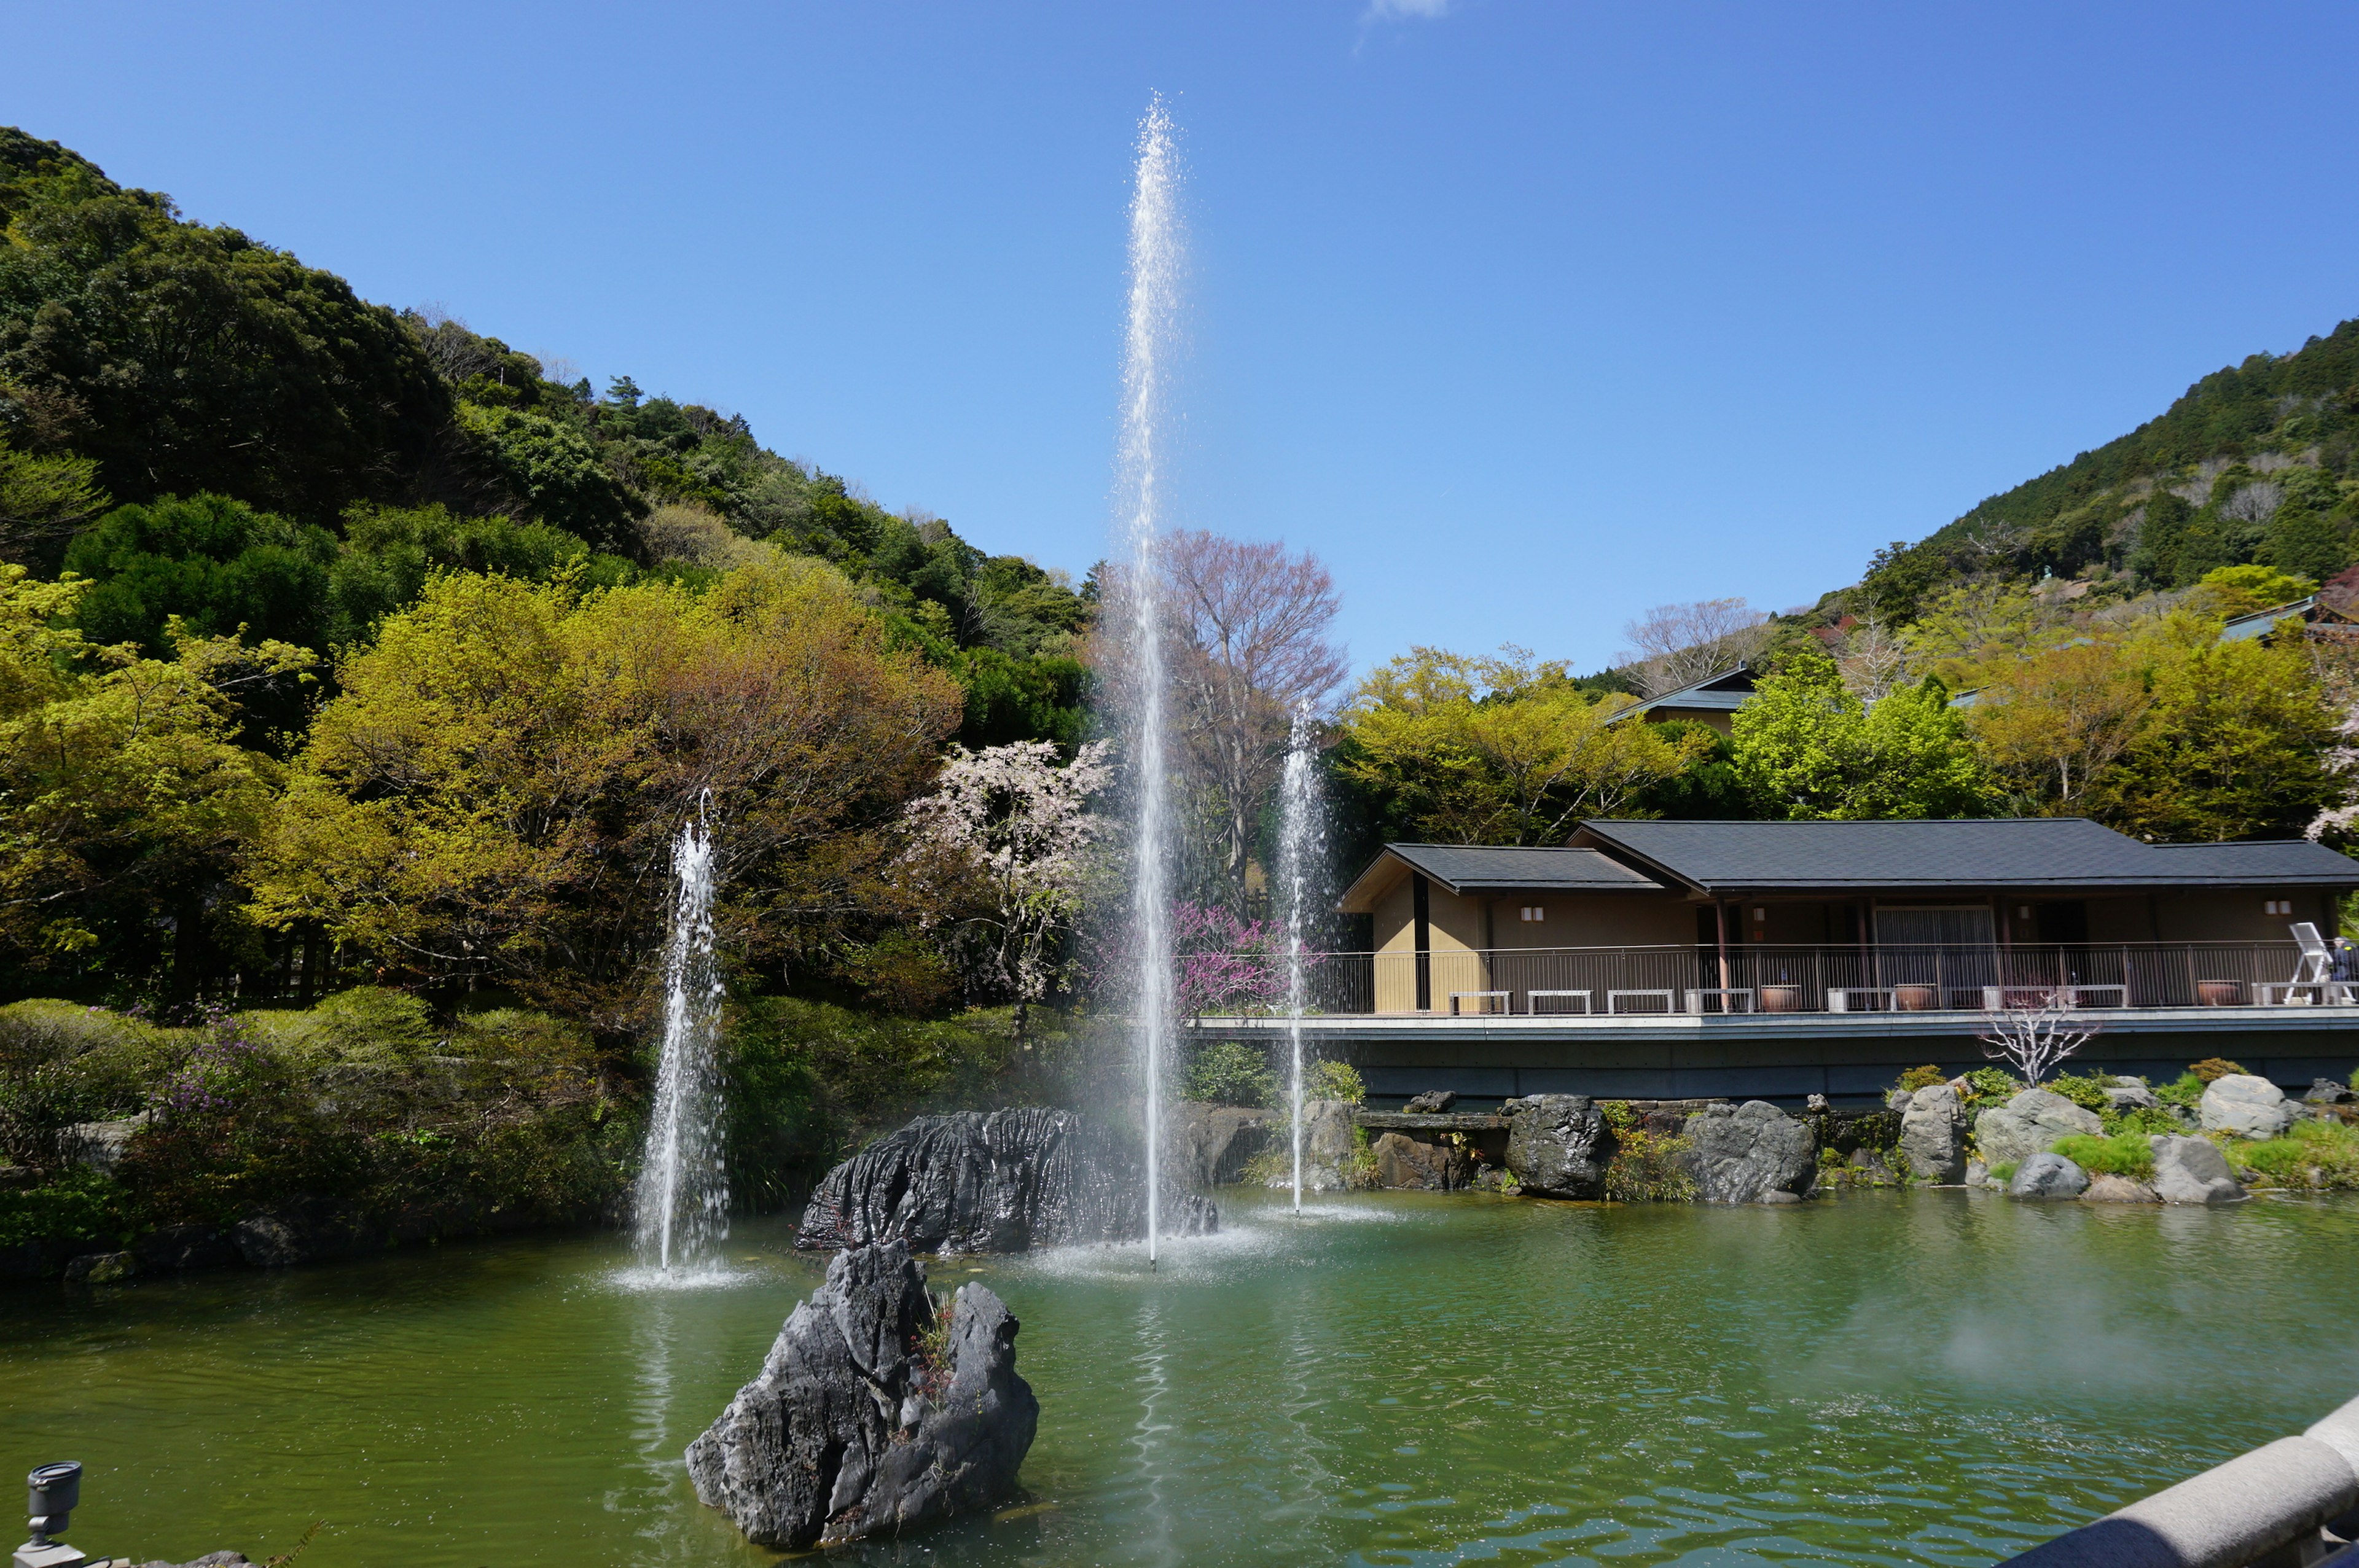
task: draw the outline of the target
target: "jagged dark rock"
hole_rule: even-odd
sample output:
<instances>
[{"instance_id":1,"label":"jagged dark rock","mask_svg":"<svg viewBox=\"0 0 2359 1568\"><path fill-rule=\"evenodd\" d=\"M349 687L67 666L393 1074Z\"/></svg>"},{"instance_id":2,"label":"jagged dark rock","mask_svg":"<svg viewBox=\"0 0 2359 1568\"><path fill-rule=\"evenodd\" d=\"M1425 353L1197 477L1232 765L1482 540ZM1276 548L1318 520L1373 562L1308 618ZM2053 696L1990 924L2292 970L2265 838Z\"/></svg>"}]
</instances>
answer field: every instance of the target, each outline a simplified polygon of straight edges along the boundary
<instances>
[{"instance_id":1,"label":"jagged dark rock","mask_svg":"<svg viewBox=\"0 0 2359 1568\"><path fill-rule=\"evenodd\" d=\"M1270 1144L1277 1127L1274 1113L1259 1108L1217 1106L1183 1100L1170 1108L1167 1150L1174 1168L1191 1186L1214 1187L1240 1181L1248 1162Z\"/></svg>"},{"instance_id":2,"label":"jagged dark rock","mask_svg":"<svg viewBox=\"0 0 2359 1568\"><path fill-rule=\"evenodd\" d=\"M1693 1147L1688 1158L1701 1200L1712 1203L1788 1202L1806 1195L1814 1184L1817 1168L1817 1139L1810 1126L1763 1101L1752 1100L1735 1108L1719 1103L1688 1117L1684 1133Z\"/></svg>"},{"instance_id":3,"label":"jagged dark rock","mask_svg":"<svg viewBox=\"0 0 2359 1568\"><path fill-rule=\"evenodd\" d=\"M1402 1108L1408 1114L1445 1114L1450 1112L1458 1097L1453 1090L1431 1090L1410 1097Z\"/></svg>"},{"instance_id":4,"label":"jagged dark rock","mask_svg":"<svg viewBox=\"0 0 2359 1568\"><path fill-rule=\"evenodd\" d=\"M982 1283L967 1282L945 1306L943 1325L908 1249L897 1241L843 1251L831 1260L825 1283L789 1315L759 1373L686 1452L689 1472L701 1501L727 1513L756 1545L796 1551L839 1543L1003 1502L1016 1492L1017 1472L1038 1428L1038 1401L1014 1368L1017 1319Z\"/></svg>"},{"instance_id":5,"label":"jagged dark rock","mask_svg":"<svg viewBox=\"0 0 2359 1568\"><path fill-rule=\"evenodd\" d=\"M1127 1240L1146 1235L1144 1163L1137 1147L1077 1113L1038 1108L920 1117L828 1173L812 1195L796 1237L800 1248L847 1248L898 1240L917 1252L1012 1252L1039 1246ZM1217 1228L1217 1211L1201 1195L1171 1192L1162 1201L1161 1228L1165 1235L1206 1234Z\"/></svg>"},{"instance_id":6,"label":"jagged dark rock","mask_svg":"<svg viewBox=\"0 0 2359 1568\"><path fill-rule=\"evenodd\" d=\"M1602 1195L1606 1171L1614 1154L1611 1133L1590 1096L1538 1095L1510 1101L1503 1108L1510 1120L1506 1162L1525 1193L1538 1196L1592 1199Z\"/></svg>"}]
</instances>

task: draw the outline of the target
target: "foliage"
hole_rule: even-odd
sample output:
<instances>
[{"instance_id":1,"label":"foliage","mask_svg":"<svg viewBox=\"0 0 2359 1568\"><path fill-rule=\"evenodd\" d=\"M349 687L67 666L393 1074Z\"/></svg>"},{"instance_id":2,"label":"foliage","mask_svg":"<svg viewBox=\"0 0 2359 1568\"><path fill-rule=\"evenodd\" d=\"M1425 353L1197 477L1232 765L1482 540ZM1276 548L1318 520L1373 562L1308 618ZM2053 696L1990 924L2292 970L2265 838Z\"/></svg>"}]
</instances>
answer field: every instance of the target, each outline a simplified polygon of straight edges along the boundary
<instances>
[{"instance_id":1,"label":"foliage","mask_svg":"<svg viewBox=\"0 0 2359 1568\"><path fill-rule=\"evenodd\" d=\"M2082 1108L2103 1114L2112 1109L2112 1101L2105 1090L2114 1087L2112 1076L2100 1072L2082 1075L2058 1075L2040 1086Z\"/></svg>"},{"instance_id":2,"label":"foliage","mask_svg":"<svg viewBox=\"0 0 2359 1568\"><path fill-rule=\"evenodd\" d=\"M118 1244L133 1225L127 1211L127 1195L113 1178L87 1167L75 1164L30 1187L0 1189L0 1249L11 1249L36 1242L65 1243L79 1249Z\"/></svg>"},{"instance_id":3,"label":"foliage","mask_svg":"<svg viewBox=\"0 0 2359 1568\"><path fill-rule=\"evenodd\" d=\"M110 498L98 481L95 460L66 453L42 455L15 450L0 440L0 560L27 562L49 550L110 505Z\"/></svg>"},{"instance_id":4,"label":"foliage","mask_svg":"<svg viewBox=\"0 0 2359 1568\"><path fill-rule=\"evenodd\" d=\"M1560 842L1582 817L1623 815L1635 806L1643 792L1673 777L1711 745L1692 734L1670 735L1649 724L1612 722L1630 703L1616 694L1595 695L1578 687L1561 663L1538 663L1524 650L1508 648L1496 657L1473 657L1422 646L1377 668L1362 682L1343 716L1347 744L1341 771L1377 798L1379 810L1406 832L1424 839L1453 843L1546 844Z\"/></svg>"},{"instance_id":5,"label":"foliage","mask_svg":"<svg viewBox=\"0 0 2359 1568\"><path fill-rule=\"evenodd\" d=\"M2091 1174L2109 1173L2141 1181L2150 1181L2156 1172L2152 1148L2144 1134L2125 1131L2106 1138L2084 1134L2070 1135L2052 1143L2051 1151L2074 1162Z\"/></svg>"},{"instance_id":6,"label":"foliage","mask_svg":"<svg viewBox=\"0 0 2359 1568\"><path fill-rule=\"evenodd\" d=\"M1995 1066L1984 1066L1971 1070L1962 1076L1968 1090L1967 1098L1971 1100L1989 1099L2005 1100L2024 1090L2027 1085Z\"/></svg>"},{"instance_id":7,"label":"foliage","mask_svg":"<svg viewBox=\"0 0 2359 1568\"><path fill-rule=\"evenodd\" d=\"M2134 1134L2141 1137L2179 1134L2187 1129L2168 1108L2134 1108L2125 1111L2104 1113L2101 1119L2108 1134Z\"/></svg>"},{"instance_id":8,"label":"foliage","mask_svg":"<svg viewBox=\"0 0 2359 1568\"><path fill-rule=\"evenodd\" d=\"M1613 1140L1613 1152L1604 1176L1603 1192L1607 1200L1617 1202L1692 1202L1697 1189L1687 1158L1693 1146L1683 1135L1648 1133L1627 1100L1601 1100L1597 1107Z\"/></svg>"},{"instance_id":9,"label":"foliage","mask_svg":"<svg viewBox=\"0 0 2359 1568\"><path fill-rule=\"evenodd\" d=\"M2201 578L2194 598L2205 612L2228 619L2290 604L2316 591L2319 585L2313 579L2286 573L2270 565L2246 564L2216 568Z\"/></svg>"},{"instance_id":10,"label":"foliage","mask_svg":"<svg viewBox=\"0 0 2359 1568\"><path fill-rule=\"evenodd\" d=\"M1279 1088L1277 1076L1269 1070L1264 1053L1239 1042L1224 1041L1204 1045L1190 1062L1182 1082L1181 1098L1219 1105L1266 1107L1273 1103Z\"/></svg>"},{"instance_id":11,"label":"foliage","mask_svg":"<svg viewBox=\"0 0 2359 1568\"><path fill-rule=\"evenodd\" d=\"M494 577L437 577L418 606L386 620L373 646L348 654L338 667L343 690L317 718L255 860L257 915L272 925L312 918L397 975L501 978L533 995L614 1022L640 1008L671 831L702 798L721 822L723 946L749 959L829 970L847 935L886 925L905 910L891 827L954 719L950 683L886 644L883 630L833 571L808 564L734 570L701 596L658 582L588 592Z\"/></svg>"},{"instance_id":12,"label":"foliage","mask_svg":"<svg viewBox=\"0 0 2359 1568\"><path fill-rule=\"evenodd\" d=\"M467 516L437 503L422 507L355 506L344 513L342 545L328 572L329 645L346 646L367 641L384 617L417 601L437 570L499 574L536 584L573 579L584 586L619 586L637 575L628 562L614 555L593 555L582 538L541 521L516 522L506 515Z\"/></svg>"},{"instance_id":13,"label":"foliage","mask_svg":"<svg viewBox=\"0 0 2359 1568\"><path fill-rule=\"evenodd\" d=\"M2359 1128L2340 1121L2304 1119L2295 1122L2282 1137L2257 1142L2228 1139L2222 1147L2240 1175L2252 1171L2279 1185L2359 1189Z\"/></svg>"},{"instance_id":14,"label":"foliage","mask_svg":"<svg viewBox=\"0 0 2359 1568\"><path fill-rule=\"evenodd\" d=\"M2154 705L2154 695L2136 663L2113 643L2090 639L2038 652L1994 669L1970 713L1970 727L1995 773L2015 799L2039 813L2071 814L2086 809L2090 789L2141 735Z\"/></svg>"},{"instance_id":15,"label":"foliage","mask_svg":"<svg viewBox=\"0 0 2359 1568\"><path fill-rule=\"evenodd\" d=\"M1305 1095L1307 1098L1356 1104L1364 1104L1366 1091L1363 1077L1352 1065L1329 1059L1321 1059L1311 1064L1306 1076Z\"/></svg>"},{"instance_id":16,"label":"foliage","mask_svg":"<svg viewBox=\"0 0 2359 1568\"><path fill-rule=\"evenodd\" d=\"M1993 1184L2003 1186L2011 1182L2018 1162L2010 1161L1987 1167L1986 1176Z\"/></svg>"},{"instance_id":17,"label":"foliage","mask_svg":"<svg viewBox=\"0 0 2359 1568\"><path fill-rule=\"evenodd\" d=\"M2233 1076L2245 1076L2247 1071L2243 1065L2226 1059L2214 1057L2201 1060L2191 1065L2188 1071L2199 1083L2206 1087L2222 1077Z\"/></svg>"},{"instance_id":18,"label":"foliage","mask_svg":"<svg viewBox=\"0 0 2359 1568\"><path fill-rule=\"evenodd\" d=\"M1178 964L1175 1006L1180 1017L1262 1013L1280 1006L1285 999L1284 933L1271 922L1241 920L1224 907L1199 905L1182 901L1171 906L1171 935Z\"/></svg>"},{"instance_id":19,"label":"foliage","mask_svg":"<svg viewBox=\"0 0 2359 1568\"><path fill-rule=\"evenodd\" d=\"M337 556L336 539L325 530L255 510L228 496L210 493L116 508L71 544L64 556L65 569L92 580L75 606L74 621L93 643L134 643L151 659L169 653L168 624L176 616L196 635L287 641L315 649L327 646L329 574Z\"/></svg>"},{"instance_id":20,"label":"foliage","mask_svg":"<svg viewBox=\"0 0 2359 1568\"><path fill-rule=\"evenodd\" d=\"M1900 1076L1897 1086L1899 1089L1911 1091L1940 1086L1949 1082L1949 1076L1938 1065L1927 1065L1906 1070Z\"/></svg>"},{"instance_id":21,"label":"foliage","mask_svg":"<svg viewBox=\"0 0 2359 1568\"><path fill-rule=\"evenodd\" d=\"M424 460L450 404L443 384L392 311L359 300L345 282L228 229L181 222L167 196L119 187L75 153L0 127L0 398L1 434L23 450L71 449L96 463L100 483L126 500L211 491L298 514L330 515L353 498L379 492L398 468Z\"/></svg>"},{"instance_id":22,"label":"foliage","mask_svg":"<svg viewBox=\"0 0 2359 1568\"><path fill-rule=\"evenodd\" d=\"M2158 1087L2155 1091L2158 1098L2162 1104L2193 1110L2200 1106L2201 1095L2211 1080L2190 1070L2169 1084Z\"/></svg>"},{"instance_id":23,"label":"foliage","mask_svg":"<svg viewBox=\"0 0 2359 1568\"><path fill-rule=\"evenodd\" d=\"M951 876L973 879L981 892L972 909L959 910L947 899L926 911L922 922L945 930L965 963L971 991L1012 996L1021 1008L1048 997L1061 979L1059 947L1081 911L1086 857L1109 828L1107 820L1090 810L1091 802L1111 782L1110 741L1091 742L1061 766L1053 743L1021 741L975 753L953 744L931 793L909 804L906 813L914 843L908 858L920 865L947 860Z\"/></svg>"},{"instance_id":24,"label":"foliage","mask_svg":"<svg viewBox=\"0 0 2359 1568\"><path fill-rule=\"evenodd\" d=\"M1801 649L1757 684L1755 696L1734 715L1735 769L1762 816L1791 819L1988 816L1995 800L1992 784L1940 681L1930 678L1919 687L1897 689L1870 707L1845 687L1832 660L1813 649Z\"/></svg>"},{"instance_id":25,"label":"foliage","mask_svg":"<svg viewBox=\"0 0 2359 1568\"><path fill-rule=\"evenodd\" d=\"M535 411L461 403L457 412L457 426L475 445L512 493L546 523L608 549L624 546L628 524L647 510L646 502L614 478L590 438L571 424Z\"/></svg>"}]
</instances>

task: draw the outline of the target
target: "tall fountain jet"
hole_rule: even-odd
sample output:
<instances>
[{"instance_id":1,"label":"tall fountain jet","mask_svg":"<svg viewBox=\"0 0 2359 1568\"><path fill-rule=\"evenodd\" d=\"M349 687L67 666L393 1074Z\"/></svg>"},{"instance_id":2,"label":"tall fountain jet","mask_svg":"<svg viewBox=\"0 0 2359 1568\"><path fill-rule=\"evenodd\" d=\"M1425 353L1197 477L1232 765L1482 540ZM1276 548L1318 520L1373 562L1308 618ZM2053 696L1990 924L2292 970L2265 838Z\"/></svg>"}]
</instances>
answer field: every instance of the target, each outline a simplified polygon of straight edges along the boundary
<instances>
[{"instance_id":1,"label":"tall fountain jet","mask_svg":"<svg viewBox=\"0 0 2359 1568\"><path fill-rule=\"evenodd\" d=\"M1128 739L1136 792L1134 922L1139 967L1136 1001L1146 1091L1147 1250L1151 1267L1159 1250L1162 1079L1173 1030L1173 957L1169 918L1168 838L1172 827L1169 795L1160 561L1167 403L1182 256L1176 201L1178 179L1171 121L1158 95L1141 122L1129 237L1130 295L1125 347L1117 502L1129 536L1131 604Z\"/></svg>"},{"instance_id":2,"label":"tall fountain jet","mask_svg":"<svg viewBox=\"0 0 2359 1568\"><path fill-rule=\"evenodd\" d=\"M1324 819L1315 769L1316 727L1308 704L1293 714L1288 750L1282 777L1279 857L1279 884L1286 902L1287 984L1290 1055L1290 1124L1292 1131L1292 1191L1294 1213L1301 1211L1304 1094L1303 1022L1308 1004L1306 937L1324 856Z\"/></svg>"},{"instance_id":3,"label":"tall fountain jet","mask_svg":"<svg viewBox=\"0 0 2359 1568\"><path fill-rule=\"evenodd\" d=\"M719 1129L722 1098L717 1054L722 984L715 957L712 918L713 843L704 801L695 816L680 827L672 844L674 893L664 959L665 998L662 1043L656 1101L635 1196L636 1232L639 1257L665 1275L708 1261L714 1242L725 1237L728 1195Z\"/></svg>"}]
</instances>

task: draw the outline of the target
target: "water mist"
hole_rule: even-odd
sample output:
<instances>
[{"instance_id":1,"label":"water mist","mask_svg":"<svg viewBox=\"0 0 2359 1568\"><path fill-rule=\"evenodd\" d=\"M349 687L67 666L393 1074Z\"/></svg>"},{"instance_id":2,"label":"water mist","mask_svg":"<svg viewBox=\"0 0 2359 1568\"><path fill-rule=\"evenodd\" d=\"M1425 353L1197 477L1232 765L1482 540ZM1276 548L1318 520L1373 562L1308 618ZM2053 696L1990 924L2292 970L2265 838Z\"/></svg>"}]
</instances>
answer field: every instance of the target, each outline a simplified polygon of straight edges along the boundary
<instances>
[{"instance_id":1,"label":"water mist","mask_svg":"<svg viewBox=\"0 0 2359 1568\"><path fill-rule=\"evenodd\" d=\"M676 1269L708 1262L713 1243L725 1236L728 1196L720 1127L722 1100L717 1048L722 986L712 944L713 839L701 802L696 816L681 826L672 844L673 900L663 964L665 992L662 1044L655 1104L635 1197L636 1244L641 1260L668 1277Z\"/></svg>"},{"instance_id":2,"label":"water mist","mask_svg":"<svg viewBox=\"0 0 2359 1568\"><path fill-rule=\"evenodd\" d=\"M1169 907L1170 810L1159 558L1166 406L1181 259L1176 198L1178 178L1170 119L1158 97L1141 123L1129 238L1130 294L1125 342L1118 498L1128 537L1130 595L1128 750L1136 788L1134 919L1138 963L1136 1006L1145 1076L1147 1248L1151 1266L1159 1250L1163 1076L1173 1033L1173 956Z\"/></svg>"}]
</instances>

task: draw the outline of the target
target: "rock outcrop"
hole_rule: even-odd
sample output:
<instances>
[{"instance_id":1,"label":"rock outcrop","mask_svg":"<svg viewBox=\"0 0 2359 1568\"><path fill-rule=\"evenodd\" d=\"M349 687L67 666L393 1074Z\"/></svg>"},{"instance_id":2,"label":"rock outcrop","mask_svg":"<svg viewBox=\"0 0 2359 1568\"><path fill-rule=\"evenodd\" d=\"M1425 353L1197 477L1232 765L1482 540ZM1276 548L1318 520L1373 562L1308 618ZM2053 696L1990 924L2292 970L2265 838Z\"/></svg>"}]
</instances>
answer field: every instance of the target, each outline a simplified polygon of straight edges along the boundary
<instances>
[{"instance_id":1,"label":"rock outcrop","mask_svg":"<svg viewBox=\"0 0 2359 1568\"><path fill-rule=\"evenodd\" d=\"M2090 1187L2090 1178L2082 1168L2067 1157L2052 1152L2039 1152L2024 1159L2008 1184L2009 1195L2019 1198L2059 1199L2077 1198Z\"/></svg>"},{"instance_id":2,"label":"rock outcrop","mask_svg":"<svg viewBox=\"0 0 2359 1568\"><path fill-rule=\"evenodd\" d=\"M1712 1105L1687 1117L1683 1134L1694 1147L1688 1157L1701 1201L1730 1204L1760 1201L1793 1201L1809 1193L1817 1172L1817 1141L1810 1128L1764 1101L1749 1100L1741 1106Z\"/></svg>"},{"instance_id":3,"label":"rock outcrop","mask_svg":"<svg viewBox=\"0 0 2359 1568\"><path fill-rule=\"evenodd\" d=\"M149 1123L150 1114L143 1111L128 1118L113 1120L74 1124L64 1129L60 1142L70 1157L101 1173L113 1173L133 1141Z\"/></svg>"},{"instance_id":4,"label":"rock outcrop","mask_svg":"<svg viewBox=\"0 0 2359 1568\"><path fill-rule=\"evenodd\" d=\"M1590 1096L1540 1095L1508 1101L1503 1108L1510 1121L1506 1162L1524 1193L1535 1196L1584 1199L1601 1197L1613 1151L1611 1133Z\"/></svg>"},{"instance_id":5,"label":"rock outcrop","mask_svg":"<svg viewBox=\"0 0 2359 1568\"><path fill-rule=\"evenodd\" d=\"M1201 1189L1232 1184L1242 1179L1245 1164L1284 1135L1283 1118L1260 1108L1217 1106L1184 1100L1170 1108L1167 1155L1183 1181Z\"/></svg>"},{"instance_id":6,"label":"rock outcrop","mask_svg":"<svg viewBox=\"0 0 2359 1568\"><path fill-rule=\"evenodd\" d=\"M1912 1176L1947 1186L1962 1181L1965 1171L1964 1139L1966 1120L1962 1105L1955 1091L1945 1083L1912 1092L1901 1115L1901 1130L1898 1146Z\"/></svg>"},{"instance_id":7,"label":"rock outcrop","mask_svg":"<svg viewBox=\"0 0 2359 1568\"><path fill-rule=\"evenodd\" d=\"M1426 1138L1397 1130L1382 1132L1372 1144L1377 1186L1390 1189L1452 1191L1473 1186L1479 1165L1469 1150L1443 1136Z\"/></svg>"},{"instance_id":8,"label":"rock outcrop","mask_svg":"<svg viewBox=\"0 0 2359 1568\"><path fill-rule=\"evenodd\" d=\"M2217 1205L2240 1201L2245 1195L2220 1150L2206 1139L2192 1136L2157 1135L2150 1138L2157 1169L2152 1187L2165 1204Z\"/></svg>"},{"instance_id":9,"label":"rock outcrop","mask_svg":"<svg viewBox=\"0 0 2359 1568\"><path fill-rule=\"evenodd\" d=\"M831 1260L824 1284L789 1315L760 1370L687 1453L688 1470L701 1501L730 1515L752 1543L792 1551L839 1543L1003 1502L1015 1493L1020 1465L1036 1433L1038 1402L1014 1368L1017 1319L981 1283L969 1282L938 1310L908 1249L897 1242L844 1251Z\"/></svg>"},{"instance_id":10,"label":"rock outcrop","mask_svg":"<svg viewBox=\"0 0 2359 1568\"><path fill-rule=\"evenodd\" d=\"M2100 1117L2049 1090L2029 1088L2017 1094L2003 1106L1985 1110L1975 1119L1975 1138L1981 1156L1990 1165L2022 1162L2063 1137L2077 1134L2100 1135L2104 1129Z\"/></svg>"},{"instance_id":11,"label":"rock outcrop","mask_svg":"<svg viewBox=\"0 0 2359 1568\"><path fill-rule=\"evenodd\" d=\"M1459 1098L1453 1090L1430 1090L1410 1097L1403 1106L1404 1112L1410 1114L1448 1114Z\"/></svg>"},{"instance_id":12,"label":"rock outcrop","mask_svg":"<svg viewBox=\"0 0 2359 1568\"><path fill-rule=\"evenodd\" d=\"M2246 1139L2266 1140L2280 1136L2294 1119L2295 1107L2272 1082L2259 1076L2240 1074L2220 1076L2205 1088L2200 1102L2201 1127L2206 1131L2225 1131Z\"/></svg>"},{"instance_id":13,"label":"rock outcrop","mask_svg":"<svg viewBox=\"0 0 2359 1568\"><path fill-rule=\"evenodd\" d=\"M2104 1092L2113 1108L2119 1111L2158 1108L2160 1103L2151 1087L2143 1079L2118 1076L2113 1084L2105 1088Z\"/></svg>"},{"instance_id":14,"label":"rock outcrop","mask_svg":"<svg viewBox=\"0 0 2359 1568\"><path fill-rule=\"evenodd\" d=\"M2091 1177L2088 1188L2081 1196L2084 1202L2149 1204L2160 1201L2154 1189L2147 1184L2133 1178L2111 1173L2098 1173Z\"/></svg>"},{"instance_id":15,"label":"rock outcrop","mask_svg":"<svg viewBox=\"0 0 2359 1568\"><path fill-rule=\"evenodd\" d=\"M851 1248L897 1240L919 1252L1011 1252L1033 1247L1133 1239L1147 1232L1143 1160L1137 1147L1077 1113L1038 1108L920 1117L828 1173L806 1208L796 1239L800 1248ZM1166 1235L1203 1234L1217 1228L1217 1216L1208 1199L1174 1191L1161 1204Z\"/></svg>"},{"instance_id":16,"label":"rock outcrop","mask_svg":"<svg viewBox=\"0 0 2359 1568\"><path fill-rule=\"evenodd\" d=\"M1355 1153L1356 1108L1352 1102L1338 1100L1310 1100L1305 1102L1303 1120L1303 1180L1306 1190L1321 1191L1340 1190L1351 1184L1347 1175ZM1274 1136L1288 1136L1287 1130L1281 1125Z\"/></svg>"},{"instance_id":17,"label":"rock outcrop","mask_svg":"<svg viewBox=\"0 0 2359 1568\"><path fill-rule=\"evenodd\" d=\"M2335 1080L2323 1077L2315 1077L2312 1084L2302 1097L2304 1104L2330 1106L2349 1103L2359 1098L2352 1087Z\"/></svg>"}]
</instances>

